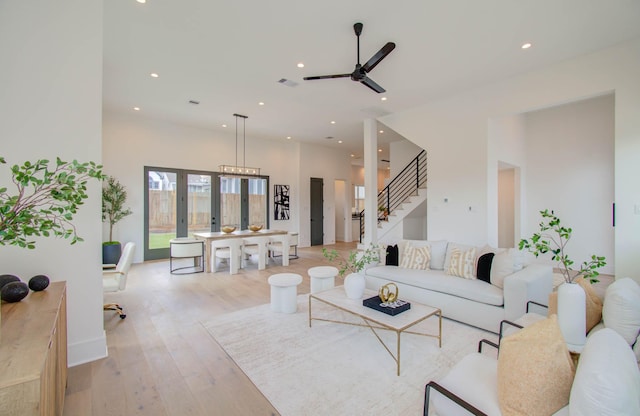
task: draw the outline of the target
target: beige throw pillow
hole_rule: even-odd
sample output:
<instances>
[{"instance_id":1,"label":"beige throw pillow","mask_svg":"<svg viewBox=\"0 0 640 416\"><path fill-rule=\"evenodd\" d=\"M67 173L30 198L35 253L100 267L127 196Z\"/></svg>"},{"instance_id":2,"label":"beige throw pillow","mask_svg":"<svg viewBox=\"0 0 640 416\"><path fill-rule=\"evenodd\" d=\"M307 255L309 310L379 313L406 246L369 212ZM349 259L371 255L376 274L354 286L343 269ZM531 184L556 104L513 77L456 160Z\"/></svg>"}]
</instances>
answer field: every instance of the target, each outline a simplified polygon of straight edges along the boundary
<instances>
[{"instance_id":1,"label":"beige throw pillow","mask_svg":"<svg viewBox=\"0 0 640 416\"><path fill-rule=\"evenodd\" d=\"M547 318L504 338L501 343L497 369L498 385L498 399L503 416L549 416L569 403L569 398L575 371L574 365L559 327L556 314Z\"/></svg>"},{"instance_id":2,"label":"beige throw pillow","mask_svg":"<svg viewBox=\"0 0 640 416\"><path fill-rule=\"evenodd\" d=\"M431 255L429 246L418 247L414 247L411 245L407 245L405 249L403 254L401 263L399 267L404 268L411 269L428 270L430 263Z\"/></svg>"},{"instance_id":3,"label":"beige throw pillow","mask_svg":"<svg viewBox=\"0 0 640 416\"><path fill-rule=\"evenodd\" d=\"M452 275L469 279L476 279L474 271L475 270L476 248L474 247L464 251L454 246L451 251L449 267L446 271L446 274Z\"/></svg>"}]
</instances>

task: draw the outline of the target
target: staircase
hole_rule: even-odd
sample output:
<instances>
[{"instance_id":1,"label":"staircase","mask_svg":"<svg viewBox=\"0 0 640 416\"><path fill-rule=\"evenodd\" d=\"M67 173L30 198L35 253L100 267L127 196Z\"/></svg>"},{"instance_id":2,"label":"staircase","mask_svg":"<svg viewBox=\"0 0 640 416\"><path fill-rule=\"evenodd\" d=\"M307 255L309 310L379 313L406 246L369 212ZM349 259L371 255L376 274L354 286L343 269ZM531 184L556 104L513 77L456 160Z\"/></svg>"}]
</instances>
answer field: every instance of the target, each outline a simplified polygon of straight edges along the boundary
<instances>
[{"instance_id":1,"label":"staircase","mask_svg":"<svg viewBox=\"0 0 640 416\"><path fill-rule=\"evenodd\" d=\"M404 218L408 215L417 207L426 201L427 189L427 159L426 150L422 150L377 196L377 201L379 209L378 213L378 229L377 236L379 241L397 226L401 224ZM360 243L362 243L364 232L364 219L365 211L360 211Z\"/></svg>"}]
</instances>

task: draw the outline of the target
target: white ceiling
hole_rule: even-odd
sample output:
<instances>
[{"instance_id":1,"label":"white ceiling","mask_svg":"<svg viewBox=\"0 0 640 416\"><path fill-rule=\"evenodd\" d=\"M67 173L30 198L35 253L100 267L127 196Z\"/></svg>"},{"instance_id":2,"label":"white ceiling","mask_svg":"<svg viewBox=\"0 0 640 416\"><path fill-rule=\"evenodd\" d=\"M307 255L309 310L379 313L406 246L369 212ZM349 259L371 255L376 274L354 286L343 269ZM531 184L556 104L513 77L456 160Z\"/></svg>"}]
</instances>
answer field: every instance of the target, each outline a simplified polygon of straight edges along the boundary
<instances>
[{"instance_id":1,"label":"white ceiling","mask_svg":"<svg viewBox=\"0 0 640 416\"><path fill-rule=\"evenodd\" d=\"M156 118L216 130L234 130L234 113L247 114L246 133L248 141L266 139L303 141L344 148L347 153L362 154L363 120L411 108L431 100L522 73L640 36L640 0L431 0L325 0L312 2L303 0L179 0L147 0L145 5L133 0L109 0L104 2L104 106L107 111L133 112L133 107L141 107L136 116ZM303 76L353 72L356 61L356 39L352 27L356 21L364 24L361 40L361 63L365 62L387 42L396 42L396 49L368 75L388 91L378 95L368 88L347 78L303 82ZM388 142L399 138L387 129L379 138L385 151L379 156L388 158ZM282 77L298 83L295 88L277 83ZM534 45L526 51L519 46L529 41ZM198 100L200 105L189 104L188 100ZM304 62L305 68L297 68L297 62ZM152 72L159 73L159 78L149 77Z\"/></svg>"}]
</instances>

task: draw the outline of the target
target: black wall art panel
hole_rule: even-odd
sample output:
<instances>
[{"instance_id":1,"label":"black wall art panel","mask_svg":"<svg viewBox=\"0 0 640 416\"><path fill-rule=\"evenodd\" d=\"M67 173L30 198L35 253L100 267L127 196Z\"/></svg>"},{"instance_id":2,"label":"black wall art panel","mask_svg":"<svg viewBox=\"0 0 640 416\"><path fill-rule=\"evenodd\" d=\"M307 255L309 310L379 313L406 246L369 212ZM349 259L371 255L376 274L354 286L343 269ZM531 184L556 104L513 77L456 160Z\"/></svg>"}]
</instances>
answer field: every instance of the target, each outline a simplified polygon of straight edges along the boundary
<instances>
[{"instance_id":1,"label":"black wall art panel","mask_svg":"<svg viewBox=\"0 0 640 416\"><path fill-rule=\"evenodd\" d=\"M290 185L274 185L274 220L290 220Z\"/></svg>"}]
</instances>

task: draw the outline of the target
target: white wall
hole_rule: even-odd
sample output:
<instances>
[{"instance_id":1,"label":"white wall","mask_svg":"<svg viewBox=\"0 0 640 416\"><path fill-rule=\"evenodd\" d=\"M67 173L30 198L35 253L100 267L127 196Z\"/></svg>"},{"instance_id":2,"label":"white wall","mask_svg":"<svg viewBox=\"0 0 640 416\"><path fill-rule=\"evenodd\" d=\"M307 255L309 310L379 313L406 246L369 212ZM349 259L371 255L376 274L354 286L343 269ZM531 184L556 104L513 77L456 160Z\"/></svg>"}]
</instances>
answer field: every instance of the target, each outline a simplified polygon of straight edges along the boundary
<instances>
[{"instance_id":1,"label":"white wall","mask_svg":"<svg viewBox=\"0 0 640 416\"><path fill-rule=\"evenodd\" d=\"M335 233L335 191L334 184L335 180L341 180L345 182L345 189L353 189L351 179L350 155L332 148L301 143L299 156L296 160L299 166L300 194L299 209L298 213L300 217L299 240L301 248L310 246L310 194L309 190L310 178L323 178L323 191L324 203L323 212L324 244L334 244L336 240ZM351 235L351 229L345 230L347 236ZM347 229L352 223L347 222Z\"/></svg>"},{"instance_id":2,"label":"white wall","mask_svg":"<svg viewBox=\"0 0 640 416\"><path fill-rule=\"evenodd\" d=\"M54 2L40 0L28 1L9 0L0 2L0 86L0 139L2 143L0 154L6 158L9 165L45 158L53 160L58 156L65 160L94 161L101 163L102 61L102 2L95 0L82 1L62 0ZM84 242L73 246L63 239L38 239L35 251L9 246L0 246L1 272L15 274L26 280L37 274L45 274L55 281L66 280L68 297L68 359L71 366L103 357L107 354L103 324L101 258L101 204L100 183L92 182L88 188L89 198L80 209L73 222ZM9 172L5 164L0 170L0 184L12 190Z\"/></svg>"},{"instance_id":3,"label":"white wall","mask_svg":"<svg viewBox=\"0 0 640 416\"><path fill-rule=\"evenodd\" d=\"M497 210L496 203L490 205L487 197L489 188L497 185L496 180L487 178L488 161L497 158L489 154L488 119L512 115L615 92L615 199L616 203L615 256L615 269L618 276L628 275L640 280L640 259L637 255L640 250L640 216L634 214L634 205L640 205L640 189L637 185L640 169L638 161L640 153L640 83L637 76L640 71L640 39L635 39L595 53L575 58L532 72L441 100L407 111L383 117L381 121L421 147L428 149L430 157L428 202L429 206L428 230L430 239L446 238L481 244L489 239L489 209ZM443 200L446 196L450 202L445 210ZM477 207L477 212L465 210L468 206ZM575 192L588 192L584 187Z\"/></svg>"},{"instance_id":4,"label":"white wall","mask_svg":"<svg viewBox=\"0 0 640 416\"><path fill-rule=\"evenodd\" d=\"M390 143L390 177L392 179L402 171L423 149L412 142L407 140L402 140ZM427 155L427 163L429 163L429 155Z\"/></svg>"},{"instance_id":5,"label":"white wall","mask_svg":"<svg viewBox=\"0 0 640 416\"><path fill-rule=\"evenodd\" d=\"M612 206L614 195L614 96L609 95L524 114L528 179L525 184L527 204L525 223L529 225L523 231L524 236L528 237L538 230L540 220L539 211L543 209L553 209L565 225L573 228L573 236L566 248L567 253L577 266L594 254L606 257L608 265L600 271L613 274L614 244L614 228L612 224Z\"/></svg>"}]
</instances>

